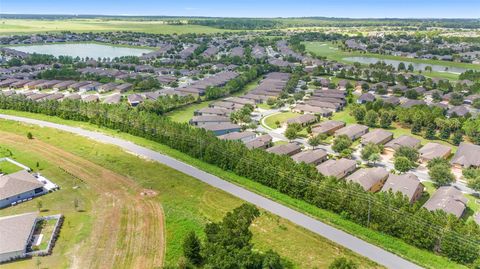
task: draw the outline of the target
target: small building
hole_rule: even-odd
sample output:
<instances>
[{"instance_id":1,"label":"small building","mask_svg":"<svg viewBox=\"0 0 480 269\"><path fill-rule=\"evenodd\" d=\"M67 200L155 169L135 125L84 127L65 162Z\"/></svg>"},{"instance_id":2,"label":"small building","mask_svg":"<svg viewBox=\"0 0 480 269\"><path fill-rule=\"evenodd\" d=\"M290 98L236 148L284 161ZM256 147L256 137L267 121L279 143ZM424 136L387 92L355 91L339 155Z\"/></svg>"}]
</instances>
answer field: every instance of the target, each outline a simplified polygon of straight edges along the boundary
<instances>
[{"instance_id":1,"label":"small building","mask_svg":"<svg viewBox=\"0 0 480 269\"><path fill-rule=\"evenodd\" d=\"M451 186L441 186L424 205L423 207L430 211L442 210L447 213L455 215L458 218L462 217L467 207L468 199L464 196L460 190L455 187Z\"/></svg>"},{"instance_id":2,"label":"small building","mask_svg":"<svg viewBox=\"0 0 480 269\"><path fill-rule=\"evenodd\" d=\"M351 139L351 140L355 140L368 132L368 130L369 130L367 126L358 124L352 124L337 130L336 132L335 130L335 136L337 137L341 135L345 135Z\"/></svg>"},{"instance_id":3,"label":"small building","mask_svg":"<svg viewBox=\"0 0 480 269\"><path fill-rule=\"evenodd\" d=\"M391 191L394 193L400 192L407 198L410 203L413 203L419 199L422 195L424 188L423 184L419 181L416 175L409 173L405 174L397 175L391 173L383 186L382 191L386 192Z\"/></svg>"},{"instance_id":4,"label":"small building","mask_svg":"<svg viewBox=\"0 0 480 269\"><path fill-rule=\"evenodd\" d=\"M297 104L292 110L293 112L309 114L319 115L323 117L328 117L332 115L333 113L334 112L330 109L323 108L306 104Z\"/></svg>"},{"instance_id":5,"label":"small building","mask_svg":"<svg viewBox=\"0 0 480 269\"><path fill-rule=\"evenodd\" d=\"M22 214L0 217L0 236L1 240L0 249L0 263L22 258L26 257L27 247L30 242L35 226L38 213L36 212L31 212Z\"/></svg>"},{"instance_id":6,"label":"small building","mask_svg":"<svg viewBox=\"0 0 480 269\"><path fill-rule=\"evenodd\" d=\"M0 208L6 207L12 205L25 201L44 194L48 192L44 187L44 183L40 181L40 179L34 176L25 170L21 170L21 171L6 175L0 176Z\"/></svg>"},{"instance_id":7,"label":"small building","mask_svg":"<svg viewBox=\"0 0 480 269\"><path fill-rule=\"evenodd\" d=\"M403 135L401 136L396 138L392 140L385 144L385 150L394 152L395 151L399 149L400 147L404 146L412 148L417 148L420 146L421 140L418 139L414 137L407 135Z\"/></svg>"},{"instance_id":8,"label":"small building","mask_svg":"<svg viewBox=\"0 0 480 269\"><path fill-rule=\"evenodd\" d=\"M229 123L230 121L231 120L227 117L223 116L195 116L190 120L190 124L196 126L209 125L216 124Z\"/></svg>"},{"instance_id":9,"label":"small building","mask_svg":"<svg viewBox=\"0 0 480 269\"><path fill-rule=\"evenodd\" d=\"M229 123L211 124L204 125L198 126L208 131L212 131L216 136L218 136L234 132L240 132L241 130L241 126L228 122Z\"/></svg>"},{"instance_id":10,"label":"small building","mask_svg":"<svg viewBox=\"0 0 480 269\"><path fill-rule=\"evenodd\" d=\"M255 149L259 148L260 149L264 149L268 148L271 144L272 140L272 138L270 135L266 134L264 135L262 135L246 143L245 144L247 148L251 149Z\"/></svg>"},{"instance_id":11,"label":"small building","mask_svg":"<svg viewBox=\"0 0 480 269\"><path fill-rule=\"evenodd\" d=\"M230 111L226 109L206 107L199 110L194 111L194 116L221 116L225 117L229 115Z\"/></svg>"},{"instance_id":12,"label":"small building","mask_svg":"<svg viewBox=\"0 0 480 269\"><path fill-rule=\"evenodd\" d=\"M434 158L443 158L445 159L449 157L451 153L451 148L445 145L444 145L437 143L429 142L421 148L419 149L420 159L425 162L427 162L433 159Z\"/></svg>"},{"instance_id":13,"label":"small building","mask_svg":"<svg viewBox=\"0 0 480 269\"><path fill-rule=\"evenodd\" d=\"M384 168L380 167L376 167L372 168L363 168L358 170L352 174L347 177L346 180L355 183L359 184L365 191L376 192L380 190L385 182L389 175L388 171Z\"/></svg>"},{"instance_id":14,"label":"small building","mask_svg":"<svg viewBox=\"0 0 480 269\"><path fill-rule=\"evenodd\" d=\"M109 96L104 99L103 103L108 104L116 104L120 103L121 99L121 94L116 93L118 94L113 94Z\"/></svg>"},{"instance_id":15,"label":"small building","mask_svg":"<svg viewBox=\"0 0 480 269\"><path fill-rule=\"evenodd\" d=\"M313 115L309 114L306 114L293 118L287 120L287 125L294 124L294 123L299 124L302 126L305 126L316 122L317 121L317 117Z\"/></svg>"},{"instance_id":16,"label":"small building","mask_svg":"<svg viewBox=\"0 0 480 269\"><path fill-rule=\"evenodd\" d=\"M463 105L459 105L461 106L455 106L449 109L448 108L447 115L449 117L464 117L470 114L470 113L467 107Z\"/></svg>"},{"instance_id":17,"label":"small building","mask_svg":"<svg viewBox=\"0 0 480 269\"><path fill-rule=\"evenodd\" d=\"M344 123L346 122L329 120L321 123L312 127L312 133L317 134L327 134L331 135L332 134L337 130L343 128L346 124Z\"/></svg>"},{"instance_id":18,"label":"small building","mask_svg":"<svg viewBox=\"0 0 480 269\"><path fill-rule=\"evenodd\" d=\"M292 159L298 163L303 162L307 164L311 164L318 165L323 162L327 160L327 156L328 156L326 151L322 149L317 149L313 150L309 150L303 151L292 156Z\"/></svg>"},{"instance_id":19,"label":"small building","mask_svg":"<svg viewBox=\"0 0 480 269\"><path fill-rule=\"evenodd\" d=\"M316 167L317 169L322 175L327 176L331 176L335 177L339 179L343 178L356 169L356 161L344 158L342 158L338 160L328 160L323 163L322 163Z\"/></svg>"},{"instance_id":20,"label":"small building","mask_svg":"<svg viewBox=\"0 0 480 269\"><path fill-rule=\"evenodd\" d=\"M136 106L140 104L144 101L144 98L139 94L129 94L127 98L128 103L132 106Z\"/></svg>"},{"instance_id":21,"label":"small building","mask_svg":"<svg viewBox=\"0 0 480 269\"><path fill-rule=\"evenodd\" d=\"M267 149L266 151L270 153L273 153L279 155L283 155L292 156L300 152L301 152L301 146L295 143L288 143L286 144L276 145Z\"/></svg>"},{"instance_id":22,"label":"small building","mask_svg":"<svg viewBox=\"0 0 480 269\"><path fill-rule=\"evenodd\" d=\"M368 102L372 102L375 101L375 96L373 94L369 93L365 93L363 94L357 99L357 103L360 104L364 104Z\"/></svg>"},{"instance_id":23,"label":"small building","mask_svg":"<svg viewBox=\"0 0 480 269\"><path fill-rule=\"evenodd\" d=\"M474 167L476 168L480 167L480 146L468 143L463 142L459 145L458 149L453 157L451 161L451 165L452 164L458 168L467 168Z\"/></svg>"},{"instance_id":24,"label":"small building","mask_svg":"<svg viewBox=\"0 0 480 269\"><path fill-rule=\"evenodd\" d=\"M376 129L364 135L361 138L361 144L364 145L371 143L375 144L376 145L382 145L386 143L392 139L393 137L393 133L382 129Z\"/></svg>"},{"instance_id":25,"label":"small building","mask_svg":"<svg viewBox=\"0 0 480 269\"><path fill-rule=\"evenodd\" d=\"M241 141L245 143L252 140L256 138L256 134L253 132L249 131L246 131L242 132L234 132L218 136L218 138L222 140Z\"/></svg>"}]
</instances>

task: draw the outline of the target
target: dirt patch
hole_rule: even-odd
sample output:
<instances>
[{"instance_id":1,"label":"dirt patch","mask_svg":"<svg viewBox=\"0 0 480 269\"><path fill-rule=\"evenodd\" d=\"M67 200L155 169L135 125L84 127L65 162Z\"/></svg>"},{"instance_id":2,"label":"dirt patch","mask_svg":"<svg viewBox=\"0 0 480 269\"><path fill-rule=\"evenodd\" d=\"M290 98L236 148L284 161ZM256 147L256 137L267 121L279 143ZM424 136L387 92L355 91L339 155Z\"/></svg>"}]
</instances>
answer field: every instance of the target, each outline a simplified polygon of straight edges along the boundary
<instances>
[{"instance_id":1,"label":"dirt patch","mask_svg":"<svg viewBox=\"0 0 480 269\"><path fill-rule=\"evenodd\" d=\"M159 194L155 191L150 189L144 189L140 194L141 196L145 196L150 197L156 196Z\"/></svg>"},{"instance_id":2,"label":"dirt patch","mask_svg":"<svg viewBox=\"0 0 480 269\"><path fill-rule=\"evenodd\" d=\"M11 144L15 147L27 152L29 151L39 153L47 161L55 164L65 171L79 178L99 195L91 212L85 212L94 216L93 230L86 240L72 250L72 267L77 268L147 268L162 267L165 254L165 232L163 211L160 203L152 198L158 193L154 191L144 189L131 179L115 173L96 164L39 140L29 140L21 136L0 131L0 140ZM143 192L147 195L137 195Z\"/></svg>"}]
</instances>

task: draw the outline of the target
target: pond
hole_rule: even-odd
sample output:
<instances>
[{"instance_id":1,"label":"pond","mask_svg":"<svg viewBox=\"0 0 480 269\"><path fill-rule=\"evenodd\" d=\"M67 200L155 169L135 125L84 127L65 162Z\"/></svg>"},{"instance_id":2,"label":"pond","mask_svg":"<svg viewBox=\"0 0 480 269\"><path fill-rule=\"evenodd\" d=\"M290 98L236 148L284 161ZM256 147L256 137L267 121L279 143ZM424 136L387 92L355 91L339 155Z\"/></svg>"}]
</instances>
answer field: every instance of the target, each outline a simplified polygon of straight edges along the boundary
<instances>
[{"instance_id":1,"label":"pond","mask_svg":"<svg viewBox=\"0 0 480 269\"><path fill-rule=\"evenodd\" d=\"M366 57L360 56L358 57L347 57L342 59L350 62L358 62L364 64L373 64L382 61L397 68L399 63L403 62L407 66L410 64L412 64L415 70L415 71L420 70L424 71L426 66L432 66L432 71L443 72L458 74L465 72L467 70L466 68L456 67L447 66L421 63L416 63L412 62L395 60L375 58L373 57Z\"/></svg>"},{"instance_id":2,"label":"pond","mask_svg":"<svg viewBox=\"0 0 480 269\"><path fill-rule=\"evenodd\" d=\"M79 43L77 44L53 44L37 45L15 46L9 48L28 53L32 53L47 54L57 56L68 56L84 58L87 57L96 59L100 57L112 58L124 56L140 56L145 53L151 52L153 50L147 49L123 47L90 43Z\"/></svg>"}]
</instances>

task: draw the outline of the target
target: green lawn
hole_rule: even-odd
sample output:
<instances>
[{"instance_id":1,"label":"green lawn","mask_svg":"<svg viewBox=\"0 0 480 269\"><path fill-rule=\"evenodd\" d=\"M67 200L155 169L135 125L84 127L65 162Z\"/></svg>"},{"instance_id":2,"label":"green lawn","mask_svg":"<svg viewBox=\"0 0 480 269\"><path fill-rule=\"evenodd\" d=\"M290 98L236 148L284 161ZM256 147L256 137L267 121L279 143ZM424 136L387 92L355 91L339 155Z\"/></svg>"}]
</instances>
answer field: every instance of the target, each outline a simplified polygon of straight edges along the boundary
<instances>
[{"instance_id":1,"label":"green lawn","mask_svg":"<svg viewBox=\"0 0 480 269\"><path fill-rule=\"evenodd\" d=\"M300 114L292 112L280 112L282 113L274 114L273 114L264 118L264 122L267 127L274 129L278 128L278 126L276 124L277 120L280 124L280 126L284 124L288 119L294 118L300 116Z\"/></svg>"},{"instance_id":2,"label":"green lawn","mask_svg":"<svg viewBox=\"0 0 480 269\"><path fill-rule=\"evenodd\" d=\"M126 152L117 147L100 143L53 129L30 126L1 120L0 129L9 133L17 134L23 137L26 129L34 134L35 139L48 143L114 172L128 177L146 188L154 190L159 194L152 199L161 204L166 220L166 236L167 240L166 263L174 265L182 254L181 246L186 233L192 230L199 232L203 238L202 228L207 222L220 220L225 213L240 205L241 200L159 163L148 161ZM373 263L321 237L267 212L262 211L262 215L252 224L253 239L256 249L263 251L274 249L296 268L326 268L337 256L345 256L354 260L363 268L381 268ZM76 212L71 203L72 197L78 197L71 192L85 191L88 196L93 195L88 186L75 189L62 180L60 176L48 173L46 167L54 171L60 171L59 167L42 160L40 168L44 174L54 179L62 186L62 190L42 197L44 208L49 210L46 214L61 212L66 214L65 223L52 256L41 257L42 268L69 268L74 245L90 235L89 230L84 230L95 216L90 203L85 208L85 212ZM7 148L16 156L27 164L33 163L42 155L37 155L25 144L26 151L20 151L0 138L0 146ZM16 207L2 210L0 215L8 215L19 212L33 211L36 207L36 202L29 202ZM8 264L3 268L33 268L36 260L32 259ZM161 145L137 138L158 148L153 148L162 152L172 150ZM71 214L88 217L88 222L82 219L73 218ZM80 230L76 233L73 229Z\"/></svg>"},{"instance_id":3,"label":"green lawn","mask_svg":"<svg viewBox=\"0 0 480 269\"><path fill-rule=\"evenodd\" d=\"M18 166L7 161L0 161L0 173L7 174L9 174L17 172L22 170L22 168ZM1 156L2 154L0 153L0 157L4 157L5 156Z\"/></svg>"},{"instance_id":4,"label":"green lawn","mask_svg":"<svg viewBox=\"0 0 480 269\"><path fill-rule=\"evenodd\" d=\"M42 220L42 225L43 227L41 229L40 234L43 234L43 237L41 242L39 246L38 245L39 250L46 250L46 249L51 238L52 237L56 222L57 222L57 219L52 219L50 220Z\"/></svg>"},{"instance_id":5,"label":"green lawn","mask_svg":"<svg viewBox=\"0 0 480 269\"><path fill-rule=\"evenodd\" d=\"M374 231L349 221L336 214L318 208L302 201L292 198L277 191L242 177L240 177L231 172L223 170L215 166L206 163L163 145L145 139L103 128L99 128L91 124L65 120L54 117L45 116L31 113L0 110L0 113L11 114L50 121L73 126L79 126L91 130L97 130L122 138L163 153L227 180L243 186L251 190L303 212L343 230L347 232L399 255L417 263L427 268L466 268L443 257L434 254L428 251L422 250L405 243L399 239L380 233ZM25 134L25 129L21 131Z\"/></svg>"},{"instance_id":6,"label":"green lawn","mask_svg":"<svg viewBox=\"0 0 480 269\"><path fill-rule=\"evenodd\" d=\"M122 31L142 32L156 34L166 34L207 33L218 33L222 32L233 31L198 25L172 25L166 24L161 20L148 21L136 20L94 19L76 19L54 20L26 19L0 19L0 33L5 35L37 33L69 31L74 32L99 32Z\"/></svg>"},{"instance_id":7,"label":"green lawn","mask_svg":"<svg viewBox=\"0 0 480 269\"><path fill-rule=\"evenodd\" d=\"M440 65L452 67L459 67L463 68L480 70L480 66L474 64L454 62L435 60L420 59L401 57L402 56L385 55L370 53L352 52L348 52L338 49L336 45L330 42L304 42L307 51L312 52L319 56L324 56L332 60L335 60L341 62L350 63L343 58L355 56L369 57L383 59L397 60L406 62L421 63L436 65ZM438 72L423 72L424 75L430 77L436 77L445 78L451 80L458 80L458 75L452 73Z\"/></svg>"}]
</instances>

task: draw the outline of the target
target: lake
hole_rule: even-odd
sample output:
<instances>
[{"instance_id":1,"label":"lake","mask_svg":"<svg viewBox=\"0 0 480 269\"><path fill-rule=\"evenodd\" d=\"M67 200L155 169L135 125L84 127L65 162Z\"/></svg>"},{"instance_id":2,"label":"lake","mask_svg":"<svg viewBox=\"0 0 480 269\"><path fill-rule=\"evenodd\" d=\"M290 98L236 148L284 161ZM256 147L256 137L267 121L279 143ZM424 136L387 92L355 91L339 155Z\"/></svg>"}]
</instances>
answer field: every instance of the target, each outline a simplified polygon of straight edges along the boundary
<instances>
[{"instance_id":1,"label":"lake","mask_svg":"<svg viewBox=\"0 0 480 269\"><path fill-rule=\"evenodd\" d=\"M373 64L382 61L397 68L399 63L402 62L408 67L409 64L412 64L415 70L415 71L420 70L424 71L426 66L432 66L432 71L445 72L457 74L464 73L467 69L464 68L439 65L435 65L422 63L416 63L412 62L395 60L375 58L373 57L366 57L360 56L358 57L347 57L342 59L350 62L358 62L364 64ZM448 68L448 70L445 69Z\"/></svg>"},{"instance_id":2,"label":"lake","mask_svg":"<svg viewBox=\"0 0 480 269\"><path fill-rule=\"evenodd\" d=\"M76 44L53 44L18 46L8 47L16 50L29 53L47 54L57 56L68 56L84 58L87 57L96 59L100 57L112 58L124 56L140 56L145 53L151 52L153 50L146 49L123 47L90 43L80 43Z\"/></svg>"}]
</instances>

